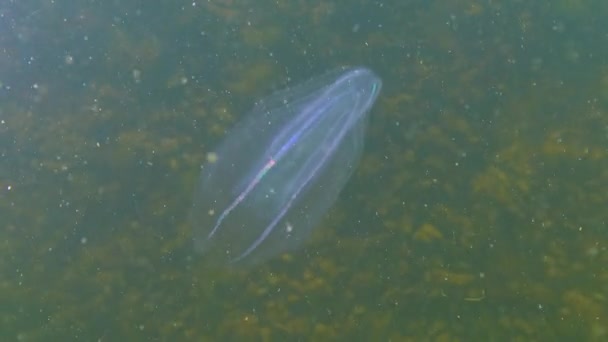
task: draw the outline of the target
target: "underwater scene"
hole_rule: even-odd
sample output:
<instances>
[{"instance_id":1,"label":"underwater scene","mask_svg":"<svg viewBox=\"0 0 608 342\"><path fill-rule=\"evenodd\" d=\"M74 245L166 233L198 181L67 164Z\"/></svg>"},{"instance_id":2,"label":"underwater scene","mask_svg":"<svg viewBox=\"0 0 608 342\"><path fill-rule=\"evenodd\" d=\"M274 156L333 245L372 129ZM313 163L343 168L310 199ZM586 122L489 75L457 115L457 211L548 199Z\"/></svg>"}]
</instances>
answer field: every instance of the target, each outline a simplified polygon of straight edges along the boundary
<instances>
[{"instance_id":1,"label":"underwater scene","mask_svg":"<svg viewBox=\"0 0 608 342\"><path fill-rule=\"evenodd\" d=\"M0 341L608 341L608 2L596 0L518 1L388 1L214 0L184 2L11 0L0 2Z\"/></svg>"}]
</instances>

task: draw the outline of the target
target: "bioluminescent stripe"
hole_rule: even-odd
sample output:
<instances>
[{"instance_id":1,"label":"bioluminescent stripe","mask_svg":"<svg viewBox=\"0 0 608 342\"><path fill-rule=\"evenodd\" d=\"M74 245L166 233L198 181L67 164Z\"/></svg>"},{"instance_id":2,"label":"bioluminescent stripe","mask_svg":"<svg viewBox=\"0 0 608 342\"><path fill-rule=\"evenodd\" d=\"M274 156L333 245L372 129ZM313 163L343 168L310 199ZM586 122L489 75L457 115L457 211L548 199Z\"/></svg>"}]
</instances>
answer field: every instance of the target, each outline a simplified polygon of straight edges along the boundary
<instances>
[{"instance_id":1,"label":"bioluminescent stripe","mask_svg":"<svg viewBox=\"0 0 608 342\"><path fill-rule=\"evenodd\" d=\"M332 153L336 146L335 147L335 143L330 149L330 153L326 153L322 159L321 157L322 163L318 163L314 169L306 179L302 186L297 189L272 222L267 226L259 237L240 255L236 258L230 262L237 262L242 259L246 257L256 249L268 236L287 212L291 206L293 202L298 196L300 193L313 178L316 174L323 164Z\"/></svg>"},{"instance_id":2,"label":"bioluminescent stripe","mask_svg":"<svg viewBox=\"0 0 608 342\"><path fill-rule=\"evenodd\" d=\"M241 204L244 200L259 184L264 176L274 167L275 167L300 139L306 131L322 118L325 112L340 100L340 97L324 102L320 101L315 105L303 107L297 116L305 119L297 123L292 123L291 127L295 126L295 130L291 132L291 136L287 138L285 135L290 130L284 130L282 136L275 138L274 143L275 147L270 149L275 151L268 161L258 172L253 179L245 188L219 216L214 227L208 235L206 239L211 239L216 233L227 217L235 208ZM341 141L349 130L341 132L340 136L332 140L333 143L327 148L327 152L314 164L316 164L297 189L292 194L288 201L282 205L279 211L262 232L241 254L229 261L235 263L247 257L263 243L274 230L287 213L292 206L294 202L317 175L320 170L327 162L329 158L333 155ZM378 91L379 87L377 83L371 85L371 99ZM349 117L346 122L337 120L334 124L336 126L344 125L349 126L351 125ZM342 81L339 81L323 93L328 94L331 89L337 86ZM341 131L337 127L330 131ZM306 164L313 163L310 159ZM283 141L281 145L276 144ZM351 127L353 130L356 124ZM360 99L354 102L359 102Z\"/></svg>"},{"instance_id":3,"label":"bioluminescent stripe","mask_svg":"<svg viewBox=\"0 0 608 342\"><path fill-rule=\"evenodd\" d=\"M235 263L251 254L270 234L292 205L293 201L298 197L300 193L306 186L316 175L320 168L324 166L329 156L332 156L338 144L342 139L346 132L342 132L341 136L333 140L334 142L318 163L317 165L302 184L293 194L287 203L283 206L278 214L251 245L239 256L231 260L232 263Z\"/></svg>"},{"instance_id":4,"label":"bioluminescent stripe","mask_svg":"<svg viewBox=\"0 0 608 342\"><path fill-rule=\"evenodd\" d=\"M301 127L288 139L287 143L282 145L275 156L277 162L281 158L284 152L287 151L312 124L319 119L320 115L319 113L325 113L327 109L337 102L339 98L335 98L326 103L318 100L316 101L321 103L321 107L317 102L317 104L307 107L303 111L296 116L299 118L306 118L302 124L299 119L294 123L292 123L292 126L296 125ZM336 83L326 88L323 93L326 94L330 94L333 89L339 86L339 84L344 80L337 80ZM287 140L283 137L291 131L285 130L280 136L275 139L271 145L272 146L278 141ZM318 113L317 114L309 115L312 112ZM376 83L373 90L375 92ZM347 79L346 75L342 78ZM323 99L323 96L319 97Z\"/></svg>"},{"instance_id":5,"label":"bioluminescent stripe","mask_svg":"<svg viewBox=\"0 0 608 342\"><path fill-rule=\"evenodd\" d=\"M307 115L312 112L323 113L336 102L340 99L331 99L333 100L326 103L318 108L315 106L308 107L301 113L297 116L307 118L298 130L288 140L285 144L279 148L274 158L278 161L280 160L285 152L290 149L300 137L320 116L319 114ZM349 78L348 74L343 76L341 80L337 80L333 85L324 90L324 94L329 94L333 89L338 87L344 80ZM372 86L372 97L377 90L378 86L375 82ZM284 140L283 136L280 136L274 140L279 141ZM292 125L299 125L298 121Z\"/></svg>"},{"instance_id":6,"label":"bioluminescent stripe","mask_svg":"<svg viewBox=\"0 0 608 342\"><path fill-rule=\"evenodd\" d=\"M218 218L214 227L208 235L206 239L210 239L214 235L221 225L223 221L243 200L258 184L260 181L267 173L285 154L296 142L306 129L311 126L315 119L315 116L313 118L306 120L304 127L298 130L279 150L264 166L256 175L252 181L235 199L228 208L226 208Z\"/></svg>"},{"instance_id":7,"label":"bioluminescent stripe","mask_svg":"<svg viewBox=\"0 0 608 342\"><path fill-rule=\"evenodd\" d=\"M208 234L207 239L211 238L215 233L227 215L229 215L232 210L242 202L245 197L252 191L262 178L276 163L275 159L271 158L264 166L256 175L252 182L247 186L243 192L241 192L228 208L224 210L218 218L216 224L210 233Z\"/></svg>"},{"instance_id":8,"label":"bioluminescent stripe","mask_svg":"<svg viewBox=\"0 0 608 342\"><path fill-rule=\"evenodd\" d=\"M304 127L300 129L281 147L274 157L272 157L256 175L250 184L246 187L244 191L240 193L227 209L226 208L218 218L214 227L208 235L206 239L210 239L221 225L223 221L243 200L258 184L263 177L276 163L277 161L281 160L284 155L296 142L302 134L311 124L314 120L308 119Z\"/></svg>"}]
</instances>

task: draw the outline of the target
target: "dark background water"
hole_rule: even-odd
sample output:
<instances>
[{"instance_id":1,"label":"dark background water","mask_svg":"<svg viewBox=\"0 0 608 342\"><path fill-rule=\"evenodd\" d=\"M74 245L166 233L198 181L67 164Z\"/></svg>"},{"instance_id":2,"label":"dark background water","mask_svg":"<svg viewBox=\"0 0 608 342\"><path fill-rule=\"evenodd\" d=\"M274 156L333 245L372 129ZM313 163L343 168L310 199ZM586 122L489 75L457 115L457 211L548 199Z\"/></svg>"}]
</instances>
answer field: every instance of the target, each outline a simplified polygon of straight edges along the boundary
<instances>
[{"instance_id":1,"label":"dark background water","mask_svg":"<svg viewBox=\"0 0 608 342\"><path fill-rule=\"evenodd\" d=\"M139 1L81 2L45 1L5 1L0 4L0 339L10 341L93 341L372 340L376 341L465 340L606 340L608 336L608 228L608 166L608 3L601 1L334 1L220 1L143 3ZM256 100L284 86L341 65L366 65L383 77L384 89L372 113L363 161L332 210L304 248L247 271L206 268L193 251L188 213L201 165L207 153Z\"/></svg>"}]
</instances>

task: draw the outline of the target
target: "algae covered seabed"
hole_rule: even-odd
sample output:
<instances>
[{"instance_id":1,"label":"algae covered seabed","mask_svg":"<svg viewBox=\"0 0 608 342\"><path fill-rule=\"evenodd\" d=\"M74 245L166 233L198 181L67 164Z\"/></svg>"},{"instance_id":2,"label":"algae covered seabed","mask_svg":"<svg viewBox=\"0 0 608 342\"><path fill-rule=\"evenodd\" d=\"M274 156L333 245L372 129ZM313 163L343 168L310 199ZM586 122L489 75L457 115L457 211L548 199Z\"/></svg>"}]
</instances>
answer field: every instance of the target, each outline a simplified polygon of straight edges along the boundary
<instances>
[{"instance_id":1,"label":"algae covered seabed","mask_svg":"<svg viewBox=\"0 0 608 342\"><path fill-rule=\"evenodd\" d=\"M15 1L0 6L0 339L10 341L481 341L608 340L608 68L608 4L601 1L383 1L208 1L140 7L139 2L64 4L44 0L28 6ZM256 100L283 87L340 65L366 65L382 76L384 88L371 114L363 160L341 196L305 247L249 270L209 268L192 247L189 211L204 157Z\"/></svg>"}]
</instances>

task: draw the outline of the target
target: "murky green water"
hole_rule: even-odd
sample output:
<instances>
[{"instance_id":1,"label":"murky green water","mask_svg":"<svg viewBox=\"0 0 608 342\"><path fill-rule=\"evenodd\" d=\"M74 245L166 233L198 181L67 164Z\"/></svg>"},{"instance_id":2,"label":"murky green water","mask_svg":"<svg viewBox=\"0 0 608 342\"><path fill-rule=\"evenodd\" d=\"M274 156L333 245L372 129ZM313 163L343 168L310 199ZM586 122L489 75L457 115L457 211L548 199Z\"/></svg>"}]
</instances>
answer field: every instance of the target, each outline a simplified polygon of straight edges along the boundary
<instances>
[{"instance_id":1,"label":"murky green water","mask_svg":"<svg viewBox=\"0 0 608 342\"><path fill-rule=\"evenodd\" d=\"M491 1L237 1L225 0L144 5L137 1L76 3L40 0L28 2L7 1L0 4L0 340L12 341L529 341L608 340L608 212L608 25L608 2L571 0L527 2ZM257 99L289 84L341 65L367 65L381 76L385 85L371 117L363 161L332 210L304 249L279 257L252 270L209 269L193 249L188 216L195 185L205 156Z\"/></svg>"}]
</instances>

